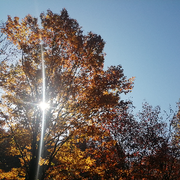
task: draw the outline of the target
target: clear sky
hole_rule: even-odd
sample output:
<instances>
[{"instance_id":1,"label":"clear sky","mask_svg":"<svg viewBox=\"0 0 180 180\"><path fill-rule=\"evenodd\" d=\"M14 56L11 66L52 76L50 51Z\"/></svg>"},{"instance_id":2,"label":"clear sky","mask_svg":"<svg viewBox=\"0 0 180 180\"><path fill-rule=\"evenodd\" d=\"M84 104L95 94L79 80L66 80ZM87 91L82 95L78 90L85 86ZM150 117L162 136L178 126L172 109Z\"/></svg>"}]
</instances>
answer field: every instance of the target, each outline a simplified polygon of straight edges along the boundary
<instances>
[{"instance_id":1,"label":"clear sky","mask_svg":"<svg viewBox=\"0 0 180 180\"><path fill-rule=\"evenodd\" d=\"M136 107L136 111L141 109L142 102L146 101L154 106L160 105L163 110L168 110L170 104L174 109L180 97L180 0L108 0L0 0L0 20L7 21L7 15L16 16L22 18L29 13L33 16L38 17L41 12L46 12L47 8L51 10L55 13L59 13L65 7L68 11L70 16L78 21L85 33L92 31L92 32L100 35L106 43L104 51L107 55L105 61L105 67L112 65L116 65L121 64L124 70L125 75L129 78L135 76L135 82L133 92L122 98L127 99L131 99Z\"/></svg>"}]
</instances>

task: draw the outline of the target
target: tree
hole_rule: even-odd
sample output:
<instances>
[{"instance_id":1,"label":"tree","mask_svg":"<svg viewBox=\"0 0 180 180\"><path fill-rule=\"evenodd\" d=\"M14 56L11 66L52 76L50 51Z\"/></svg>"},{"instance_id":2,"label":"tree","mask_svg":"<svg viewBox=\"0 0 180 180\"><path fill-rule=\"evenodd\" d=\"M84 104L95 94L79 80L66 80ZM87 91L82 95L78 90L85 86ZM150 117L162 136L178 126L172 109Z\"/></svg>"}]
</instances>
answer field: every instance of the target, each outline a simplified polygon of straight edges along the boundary
<instances>
[{"instance_id":1,"label":"tree","mask_svg":"<svg viewBox=\"0 0 180 180\"><path fill-rule=\"evenodd\" d=\"M171 135L171 123L168 125L167 123L169 119L170 123L173 120L171 119L172 115L170 114L168 115L165 122L163 115L161 117L161 110L159 106L157 106L154 108L147 103L144 103L142 111L138 115L138 136L134 140L134 142L138 148L134 150L132 148L131 152L134 152L134 155L131 168L131 173L134 178L141 179L160 179L164 180L165 179L170 180L175 179L179 179L179 159L176 153L177 148L173 146Z\"/></svg>"},{"instance_id":2,"label":"tree","mask_svg":"<svg viewBox=\"0 0 180 180\"><path fill-rule=\"evenodd\" d=\"M8 129L10 136L10 147L7 151L13 156L18 156L21 163L21 167L11 169L11 175L13 173L16 179L48 179L52 178L59 179L67 179L80 178L82 172L89 171L90 167L94 165L94 160L83 153L77 146L78 141L90 140L101 133L101 138L105 132L100 130L103 124L110 123L108 120L118 116L114 109L125 103L120 98L121 93L127 93L132 90L133 81L125 77L121 66L112 66L106 70L103 70L104 56L103 49L105 44L102 37L91 32L85 36L76 20L70 18L66 10L64 8L59 16L48 9L47 13L40 14L41 23L41 27L38 23L38 19L28 15L20 22L18 16L13 19L9 16L5 27L1 30L15 46L20 50L22 55L16 63L11 64L7 62L2 63L1 89L3 89L4 93L1 104L0 118ZM39 105L41 101L48 103L49 108L41 109ZM4 173L5 180L8 173Z\"/></svg>"},{"instance_id":3,"label":"tree","mask_svg":"<svg viewBox=\"0 0 180 180\"><path fill-rule=\"evenodd\" d=\"M178 108L177 112L174 113L173 122L172 120L173 132L173 140L172 140L174 145L179 148L180 146L180 102L178 102L177 105L177 110Z\"/></svg>"}]
</instances>

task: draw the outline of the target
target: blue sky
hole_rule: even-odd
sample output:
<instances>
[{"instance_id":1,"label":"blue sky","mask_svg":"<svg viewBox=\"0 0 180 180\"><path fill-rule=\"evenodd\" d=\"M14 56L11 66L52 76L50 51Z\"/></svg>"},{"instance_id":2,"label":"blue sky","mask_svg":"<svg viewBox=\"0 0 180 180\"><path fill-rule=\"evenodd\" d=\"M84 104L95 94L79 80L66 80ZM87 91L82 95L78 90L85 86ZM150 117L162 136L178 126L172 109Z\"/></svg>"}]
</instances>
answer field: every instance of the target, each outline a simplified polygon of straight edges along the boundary
<instances>
[{"instance_id":1,"label":"blue sky","mask_svg":"<svg viewBox=\"0 0 180 180\"><path fill-rule=\"evenodd\" d=\"M180 0L120 0L39 0L2 0L0 3L0 20L7 21L7 15L16 16L22 18L29 13L33 16L38 17L41 12L46 12L47 8L51 10L55 13L59 13L64 7L68 10L70 16L78 21L85 33L91 31L102 36L106 44L104 51L107 54L105 60L105 68L108 66L121 64L124 70L124 74L129 78L135 75L135 82L133 91L128 95L122 97L125 99L131 99L136 107L136 111L140 110L143 102L145 101L154 106L159 105L164 110L168 110L170 104L174 109L180 97L180 12Z\"/></svg>"}]
</instances>

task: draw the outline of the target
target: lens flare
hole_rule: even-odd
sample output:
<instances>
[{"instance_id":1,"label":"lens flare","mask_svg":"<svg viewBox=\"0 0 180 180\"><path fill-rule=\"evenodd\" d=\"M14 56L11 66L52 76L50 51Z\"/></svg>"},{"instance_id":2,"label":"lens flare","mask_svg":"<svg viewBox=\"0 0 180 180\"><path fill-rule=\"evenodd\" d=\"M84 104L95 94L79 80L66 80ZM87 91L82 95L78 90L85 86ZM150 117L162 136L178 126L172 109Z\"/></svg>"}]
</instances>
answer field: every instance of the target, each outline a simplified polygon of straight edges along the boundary
<instances>
[{"instance_id":1,"label":"lens flare","mask_svg":"<svg viewBox=\"0 0 180 180\"><path fill-rule=\"evenodd\" d=\"M39 103L39 107L43 110L48 109L50 107L48 103L44 102L40 102L42 103Z\"/></svg>"},{"instance_id":2,"label":"lens flare","mask_svg":"<svg viewBox=\"0 0 180 180\"><path fill-rule=\"evenodd\" d=\"M43 42L41 38L40 36L41 41L42 41L41 44L41 54L42 70L42 96L43 94L42 98L42 102L39 105L42 110L42 116L41 133L40 139L39 154L38 161L40 161L40 157L41 158L44 147L44 143L45 127L45 123L46 119L45 115L45 111L49 106L50 105L46 103L45 91L46 87L45 82L45 70L44 57L43 46ZM38 167L36 175L36 179L41 179L40 165L38 165Z\"/></svg>"}]
</instances>

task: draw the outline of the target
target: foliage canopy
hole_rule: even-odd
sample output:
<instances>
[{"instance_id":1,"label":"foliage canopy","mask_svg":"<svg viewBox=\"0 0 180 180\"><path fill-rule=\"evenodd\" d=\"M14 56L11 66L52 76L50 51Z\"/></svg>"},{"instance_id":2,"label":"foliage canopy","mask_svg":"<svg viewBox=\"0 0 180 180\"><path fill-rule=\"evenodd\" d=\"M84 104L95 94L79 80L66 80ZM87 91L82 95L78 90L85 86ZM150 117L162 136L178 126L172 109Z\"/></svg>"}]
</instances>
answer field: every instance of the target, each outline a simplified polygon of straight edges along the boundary
<instances>
[{"instance_id":1,"label":"foliage canopy","mask_svg":"<svg viewBox=\"0 0 180 180\"><path fill-rule=\"evenodd\" d=\"M89 141L94 138L100 137L104 138L109 136L109 131L104 130L103 127L111 123L111 120L118 116L123 106L127 106L120 98L120 93L128 93L132 88L133 83L131 79L126 79L121 66L112 66L106 70L103 70L104 56L103 50L105 42L99 35L90 32L85 36L76 20L70 18L66 10L64 8L59 16L48 9L47 13L40 14L41 25L38 24L38 19L28 15L20 22L18 16L13 19L9 16L5 26L2 31L8 38L21 52L22 56L19 61L11 65L5 60L1 63L2 74L0 80L1 89L4 93L1 104L0 119L3 125L8 129L7 134L10 145L7 149L7 155L19 158L19 165L4 173L4 177L9 177L17 179L47 179L51 178L60 179L67 179L80 178L82 172L89 171L90 167L94 165L94 159L79 149L77 144L78 142ZM49 104L50 108L46 109L44 124L42 123L43 115L39 105L43 97L43 90L45 93L45 101ZM43 147L40 151L41 135L42 128L44 128L43 141ZM43 62L45 69L45 79L43 76ZM113 144L113 138L108 142ZM45 91L43 88L43 81L45 84ZM119 109L119 111L114 111L114 108Z\"/></svg>"}]
</instances>

